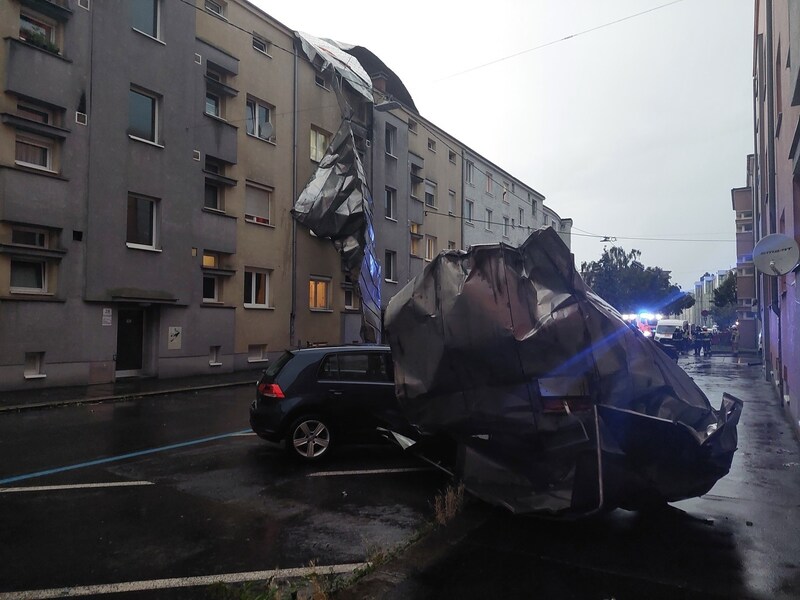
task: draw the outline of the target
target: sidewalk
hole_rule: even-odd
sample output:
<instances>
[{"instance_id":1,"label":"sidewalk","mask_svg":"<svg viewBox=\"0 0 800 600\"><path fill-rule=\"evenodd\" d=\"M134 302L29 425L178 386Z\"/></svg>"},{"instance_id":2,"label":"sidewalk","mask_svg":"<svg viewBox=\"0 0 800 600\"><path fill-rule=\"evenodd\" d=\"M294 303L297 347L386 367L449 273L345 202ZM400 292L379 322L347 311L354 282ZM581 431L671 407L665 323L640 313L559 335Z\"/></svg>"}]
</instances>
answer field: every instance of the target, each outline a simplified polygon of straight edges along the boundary
<instances>
[{"instance_id":1,"label":"sidewalk","mask_svg":"<svg viewBox=\"0 0 800 600\"><path fill-rule=\"evenodd\" d=\"M0 392L0 412L94 402L113 401L139 397L195 390L246 385L254 385L263 369L166 379L152 378L137 378L123 379L110 383L83 386L63 387Z\"/></svg>"}]
</instances>

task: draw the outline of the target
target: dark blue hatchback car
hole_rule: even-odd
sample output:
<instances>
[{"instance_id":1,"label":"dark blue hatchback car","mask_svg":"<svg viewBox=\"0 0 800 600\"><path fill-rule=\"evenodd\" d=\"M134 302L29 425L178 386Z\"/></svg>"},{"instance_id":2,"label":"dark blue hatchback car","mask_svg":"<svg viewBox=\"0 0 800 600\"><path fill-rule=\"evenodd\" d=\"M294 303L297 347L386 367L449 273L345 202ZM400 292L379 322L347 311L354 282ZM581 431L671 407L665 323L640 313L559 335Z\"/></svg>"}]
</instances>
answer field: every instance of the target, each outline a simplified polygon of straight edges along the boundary
<instances>
[{"instance_id":1,"label":"dark blue hatchback car","mask_svg":"<svg viewBox=\"0 0 800 600\"><path fill-rule=\"evenodd\" d=\"M286 450L294 456L306 460L317 460L328 454L333 447L344 443L379 439L377 428L398 422L399 414L394 388L393 364L389 347L377 345L354 345L350 346L322 347L287 351L267 369L257 383L256 398L250 408L250 421L253 432L271 442L285 441Z\"/></svg>"}]
</instances>

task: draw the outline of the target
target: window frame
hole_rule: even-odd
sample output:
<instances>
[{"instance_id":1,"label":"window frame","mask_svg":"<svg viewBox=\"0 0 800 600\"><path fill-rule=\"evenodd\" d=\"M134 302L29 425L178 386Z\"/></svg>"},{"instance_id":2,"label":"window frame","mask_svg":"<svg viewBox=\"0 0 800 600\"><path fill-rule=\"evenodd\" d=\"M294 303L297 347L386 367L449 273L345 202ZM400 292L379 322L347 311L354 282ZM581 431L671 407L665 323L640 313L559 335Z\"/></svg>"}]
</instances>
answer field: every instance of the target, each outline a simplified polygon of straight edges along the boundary
<instances>
[{"instance_id":1,"label":"window frame","mask_svg":"<svg viewBox=\"0 0 800 600\"><path fill-rule=\"evenodd\" d=\"M435 257L437 253L436 251L437 243L437 237L428 235L426 235L425 238L426 245L425 252L425 260L428 262L432 261Z\"/></svg>"},{"instance_id":2,"label":"window frame","mask_svg":"<svg viewBox=\"0 0 800 600\"><path fill-rule=\"evenodd\" d=\"M272 288L270 288L271 270L252 267L245 267L245 275L243 289L243 307L252 309L254 308L261 309L272 308L270 293ZM257 283L259 275L264 277L264 303L257 302ZM247 295L248 279L251 293L248 299Z\"/></svg>"},{"instance_id":3,"label":"window frame","mask_svg":"<svg viewBox=\"0 0 800 600\"><path fill-rule=\"evenodd\" d=\"M437 203L438 187L436 183L429 180L425 180L424 184L424 204L430 208L437 208ZM432 202L429 202L429 195L432 199ZM432 191L432 193L429 193L429 187Z\"/></svg>"},{"instance_id":4,"label":"window frame","mask_svg":"<svg viewBox=\"0 0 800 600\"><path fill-rule=\"evenodd\" d=\"M486 230L491 231L492 231L491 224L492 226L492 222L493 210L486 207L485 212L485 226Z\"/></svg>"},{"instance_id":5,"label":"window frame","mask_svg":"<svg viewBox=\"0 0 800 600\"><path fill-rule=\"evenodd\" d=\"M389 186L385 186L385 203L384 201L385 218L392 221L397 222L397 193L395 189Z\"/></svg>"},{"instance_id":6,"label":"window frame","mask_svg":"<svg viewBox=\"0 0 800 600\"><path fill-rule=\"evenodd\" d=\"M252 37L252 43L253 49L266 56L271 58L271 55L269 51L271 44L267 39L253 32ZM257 41L264 45L264 49L263 50L256 45Z\"/></svg>"},{"instance_id":7,"label":"window frame","mask_svg":"<svg viewBox=\"0 0 800 600\"><path fill-rule=\"evenodd\" d=\"M385 154L392 157L396 158L397 144L397 128L389 123L385 123Z\"/></svg>"},{"instance_id":8,"label":"window frame","mask_svg":"<svg viewBox=\"0 0 800 600\"><path fill-rule=\"evenodd\" d=\"M332 283L332 279L328 277L311 275L309 278L309 309L313 312L332 312L331 289ZM319 305L319 299L317 293L318 289L317 286L323 286L324 292L324 305ZM313 300L312 297L312 288L313 290Z\"/></svg>"},{"instance_id":9,"label":"window frame","mask_svg":"<svg viewBox=\"0 0 800 600\"><path fill-rule=\"evenodd\" d=\"M466 169L465 178L467 183L474 186L474 169L475 167L473 162L468 160L466 163Z\"/></svg>"},{"instance_id":10,"label":"window frame","mask_svg":"<svg viewBox=\"0 0 800 600\"><path fill-rule=\"evenodd\" d=\"M11 257L9 267L9 293L14 294L45 295L48 294L48 269L47 261L43 259L37 259L25 257ZM13 285L14 271L14 266L21 263L28 265L36 265L39 270L39 276L41 280L41 287L32 287Z\"/></svg>"},{"instance_id":11,"label":"window frame","mask_svg":"<svg viewBox=\"0 0 800 600\"><path fill-rule=\"evenodd\" d=\"M155 251L160 251L159 244L160 240L159 221L160 204L158 199L135 193L129 192L127 196L126 227L126 244L127 248ZM148 202L152 206L152 210L150 218L150 235L152 238L152 244L146 244L128 239L131 233L129 223L131 210L130 203L133 199ZM138 218L138 209L137 211L137 220Z\"/></svg>"},{"instance_id":12,"label":"window frame","mask_svg":"<svg viewBox=\"0 0 800 600\"><path fill-rule=\"evenodd\" d=\"M268 186L250 181L245 181L245 211L244 216L245 222L256 224L262 226L274 226L271 216L272 212L272 195L275 189ZM266 195L267 215L258 215L248 212L248 204L247 199L248 189L264 192Z\"/></svg>"},{"instance_id":13,"label":"window frame","mask_svg":"<svg viewBox=\"0 0 800 600\"><path fill-rule=\"evenodd\" d=\"M161 96L138 86L132 84L129 89L129 108L128 131L128 136L135 140L160 146L161 126L160 127L161 109ZM131 113L130 108L131 94L136 94L141 97L148 98L152 103L152 114L150 118L152 130L152 138L146 137L132 133L133 129L131 122Z\"/></svg>"},{"instance_id":14,"label":"window frame","mask_svg":"<svg viewBox=\"0 0 800 600\"><path fill-rule=\"evenodd\" d=\"M389 283L397 283L397 255L396 251L389 250L385 250L384 255L384 280Z\"/></svg>"},{"instance_id":15,"label":"window frame","mask_svg":"<svg viewBox=\"0 0 800 600\"><path fill-rule=\"evenodd\" d=\"M153 7L154 11L153 18L153 23L154 35L148 32L135 26L132 22L131 24L131 28L138 33L139 33L158 41L162 41L161 28L161 0L153 0ZM133 15L129 14L129 18Z\"/></svg>"},{"instance_id":16,"label":"window frame","mask_svg":"<svg viewBox=\"0 0 800 600\"><path fill-rule=\"evenodd\" d=\"M54 154L56 145L56 141L52 139L28 133L22 133L18 131L15 137L15 164L23 167L45 171L52 173L56 173L54 166ZM45 150L45 164L33 163L17 158L17 144L21 144Z\"/></svg>"},{"instance_id":17,"label":"window frame","mask_svg":"<svg viewBox=\"0 0 800 600\"><path fill-rule=\"evenodd\" d=\"M466 207L465 216L465 222L471 225L474 225L474 201L469 199L465 199L465 209Z\"/></svg>"},{"instance_id":18,"label":"window frame","mask_svg":"<svg viewBox=\"0 0 800 600\"><path fill-rule=\"evenodd\" d=\"M246 103L245 130L247 135L271 143L276 143L276 130L273 118L275 107L267 102L251 96L247 96ZM260 109L266 109L268 118L264 123L269 125L272 130L270 137L264 137L262 129L262 121L260 121Z\"/></svg>"},{"instance_id":19,"label":"window frame","mask_svg":"<svg viewBox=\"0 0 800 600\"><path fill-rule=\"evenodd\" d=\"M204 0L204 9L206 12L224 20L227 20L225 13L226 6L225 3L217 0ZM219 7L219 11L213 9L209 7L209 4Z\"/></svg>"},{"instance_id":20,"label":"window frame","mask_svg":"<svg viewBox=\"0 0 800 600\"><path fill-rule=\"evenodd\" d=\"M319 163L323 159L331 141L332 137L328 132L316 126L312 125L310 129L310 150L309 155L312 162ZM320 147L319 143L320 139L324 141L323 147Z\"/></svg>"}]
</instances>

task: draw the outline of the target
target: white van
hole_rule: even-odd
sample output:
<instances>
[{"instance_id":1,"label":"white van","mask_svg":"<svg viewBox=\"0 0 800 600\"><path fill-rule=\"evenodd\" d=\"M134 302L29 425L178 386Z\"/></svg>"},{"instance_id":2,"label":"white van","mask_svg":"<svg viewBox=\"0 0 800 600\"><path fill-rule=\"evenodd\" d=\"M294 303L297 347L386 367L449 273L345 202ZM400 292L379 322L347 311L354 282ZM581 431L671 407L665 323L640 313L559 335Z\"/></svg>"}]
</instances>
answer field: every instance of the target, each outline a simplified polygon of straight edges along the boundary
<instances>
[{"instance_id":1,"label":"white van","mask_svg":"<svg viewBox=\"0 0 800 600\"><path fill-rule=\"evenodd\" d=\"M660 341L663 343L671 343L673 339L673 334L677 328L678 329L688 330L689 324L687 320L673 319L662 319L657 322L654 338L655 341Z\"/></svg>"}]
</instances>

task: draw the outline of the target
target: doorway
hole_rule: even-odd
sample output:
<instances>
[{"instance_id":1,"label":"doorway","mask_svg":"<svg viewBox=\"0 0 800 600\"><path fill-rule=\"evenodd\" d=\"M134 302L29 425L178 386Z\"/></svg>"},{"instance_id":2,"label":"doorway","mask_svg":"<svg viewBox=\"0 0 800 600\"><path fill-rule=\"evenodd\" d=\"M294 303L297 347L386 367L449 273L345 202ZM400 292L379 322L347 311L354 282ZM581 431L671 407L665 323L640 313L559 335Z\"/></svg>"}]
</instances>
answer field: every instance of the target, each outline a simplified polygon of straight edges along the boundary
<instances>
[{"instance_id":1,"label":"doorway","mask_svg":"<svg viewBox=\"0 0 800 600\"><path fill-rule=\"evenodd\" d=\"M129 377L141 375L143 363L144 311L140 309L119 309L118 314L116 360L116 377Z\"/></svg>"}]
</instances>

